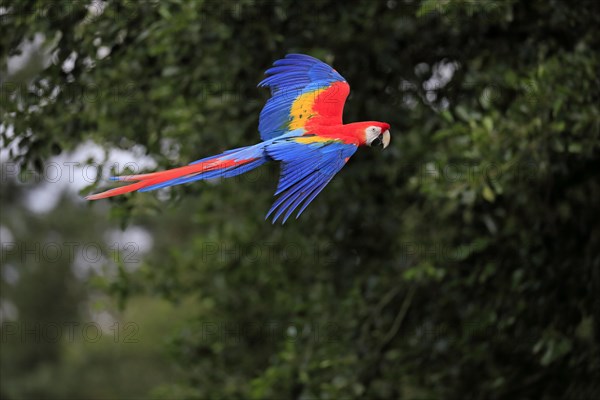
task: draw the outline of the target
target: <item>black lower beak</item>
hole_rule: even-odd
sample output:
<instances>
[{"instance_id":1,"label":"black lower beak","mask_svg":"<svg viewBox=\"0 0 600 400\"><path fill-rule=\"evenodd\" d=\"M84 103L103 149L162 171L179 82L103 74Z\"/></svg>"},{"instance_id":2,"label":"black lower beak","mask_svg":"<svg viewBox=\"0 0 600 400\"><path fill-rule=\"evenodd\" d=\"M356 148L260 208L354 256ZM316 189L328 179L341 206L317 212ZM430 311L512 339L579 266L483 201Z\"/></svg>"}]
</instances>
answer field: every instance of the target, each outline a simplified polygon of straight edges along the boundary
<instances>
[{"instance_id":1,"label":"black lower beak","mask_svg":"<svg viewBox=\"0 0 600 400\"><path fill-rule=\"evenodd\" d=\"M380 134L380 136L376 137L371 143L371 147L379 147L383 148L383 141Z\"/></svg>"}]
</instances>

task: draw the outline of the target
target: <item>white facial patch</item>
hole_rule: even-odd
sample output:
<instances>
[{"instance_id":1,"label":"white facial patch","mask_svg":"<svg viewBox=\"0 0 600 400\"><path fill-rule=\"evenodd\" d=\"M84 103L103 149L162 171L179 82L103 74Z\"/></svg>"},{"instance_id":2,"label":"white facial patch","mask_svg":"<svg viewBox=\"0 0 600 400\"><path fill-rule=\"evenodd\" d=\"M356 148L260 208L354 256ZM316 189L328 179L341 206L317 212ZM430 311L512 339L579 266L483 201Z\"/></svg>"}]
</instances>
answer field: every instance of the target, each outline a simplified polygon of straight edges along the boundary
<instances>
[{"instance_id":1,"label":"white facial patch","mask_svg":"<svg viewBox=\"0 0 600 400\"><path fill-rule=\"evenodd\" d=\"M366 136L366 142L369 146L381 133L381 128L376 126L371 126L367 128L366 128L365 132Z\"/></svg>"}]
</instances>

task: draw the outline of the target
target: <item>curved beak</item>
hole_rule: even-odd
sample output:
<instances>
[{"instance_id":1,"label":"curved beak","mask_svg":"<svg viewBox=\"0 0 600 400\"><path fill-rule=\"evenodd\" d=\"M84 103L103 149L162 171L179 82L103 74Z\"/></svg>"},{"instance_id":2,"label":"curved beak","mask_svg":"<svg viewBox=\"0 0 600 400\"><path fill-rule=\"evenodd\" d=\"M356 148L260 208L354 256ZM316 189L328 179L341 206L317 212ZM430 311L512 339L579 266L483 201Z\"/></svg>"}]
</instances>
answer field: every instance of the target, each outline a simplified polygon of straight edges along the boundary
<instances>
[{"instance_id":1,"label":"curved beak","mask_svg":"<svg viewBox=\"0 0 600 400\"><path fill-rule=\"evenodd\" d=\"M390 142L391 138L389 130L387 130L380 136L382 136L381 143L382 143L382 147L383 149L387 148Z\"/></svg>"}]
</instances>

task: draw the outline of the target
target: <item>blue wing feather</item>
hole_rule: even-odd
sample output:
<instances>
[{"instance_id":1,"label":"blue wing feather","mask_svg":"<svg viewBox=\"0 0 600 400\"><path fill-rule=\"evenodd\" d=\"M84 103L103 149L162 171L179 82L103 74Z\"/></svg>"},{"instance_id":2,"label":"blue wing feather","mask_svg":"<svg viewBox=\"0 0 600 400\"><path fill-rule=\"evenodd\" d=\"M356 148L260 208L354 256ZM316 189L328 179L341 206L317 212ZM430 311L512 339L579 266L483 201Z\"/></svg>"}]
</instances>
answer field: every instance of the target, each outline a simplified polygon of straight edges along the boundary
<instances>
[{"instance_id":1,"label":"blue wing feather","mask_svg":"<svg viewBox=\"0 0 600 400\"><path fill-rule=\"evenodd\" d=\"M296 182L297 184L292 188L285 193L274 203L267 216L277 209L280 209L274 216L273 222L275 222L284 211L289 208L295 203L298 198L303 198L303 197L312 185L315 185L318 179L318 174L311 174L311 176L306 177L303 179ZM294 210L291 208L290 212Z\"/></svg>"},{"instance_id":2,"label":"blue wing feather","mask_svg":"<svg viewBox=\"0 0 600 400\"><path fill-rule=\"evenodd\" d=\"M283 224L300 205L302 207L296 217L298 217L331 180L335 175L345 164L347 160L358 148L354 145L344 143L333 139L325 142L321 141L309 144L296 142L293 138L282 141L276 141L267 147L267 153L274 159L282 162L282 171L276 195L281 195L274 203L267 214L266 218L273 214L273 222L277 221L283 214Z\"/></svg>"}]
</instances>

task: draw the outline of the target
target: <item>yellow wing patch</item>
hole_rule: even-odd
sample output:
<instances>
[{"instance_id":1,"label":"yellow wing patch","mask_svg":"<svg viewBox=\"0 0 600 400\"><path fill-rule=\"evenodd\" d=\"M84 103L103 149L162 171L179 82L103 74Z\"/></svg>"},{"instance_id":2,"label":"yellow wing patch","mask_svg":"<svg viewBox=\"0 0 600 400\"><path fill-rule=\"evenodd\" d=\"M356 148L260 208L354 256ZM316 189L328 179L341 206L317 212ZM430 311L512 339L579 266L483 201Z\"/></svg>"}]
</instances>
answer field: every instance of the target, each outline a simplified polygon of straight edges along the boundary
<instances>
[{"instance_id":1,"label":"yellow wing patch","mask_svg":"<svg viewBox=\"0 0 600 400\"><path fill-rule=\"evenodd\" d=\"M289 124L290 130L298 129L304 127L307 121L313 115L313 106L316 99L321 93L328 88L322 88L302 94L293 102L290 111L290 122Z\"/></svg>"},{"instance_id":2,"label":"yellow wing patch","mask_svg":"<svg viewBox=\"0 0 600 400\"><path fill-rule=\"evenodd\" d=\"M319 143L335 141L335 139L319 136L303 136L305 137L300 137L294 138L294 141L298 143L306 144L315 143Z\"/></svg>"}]
</instances>

